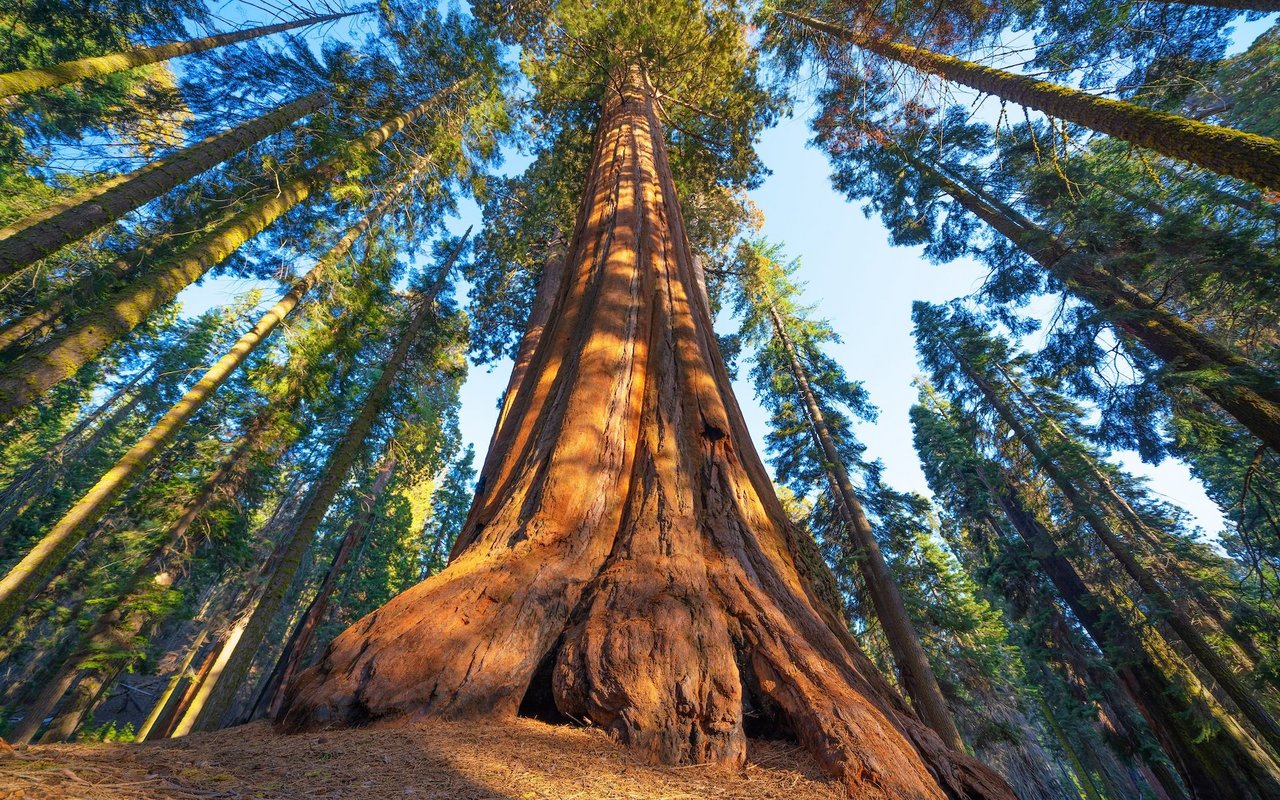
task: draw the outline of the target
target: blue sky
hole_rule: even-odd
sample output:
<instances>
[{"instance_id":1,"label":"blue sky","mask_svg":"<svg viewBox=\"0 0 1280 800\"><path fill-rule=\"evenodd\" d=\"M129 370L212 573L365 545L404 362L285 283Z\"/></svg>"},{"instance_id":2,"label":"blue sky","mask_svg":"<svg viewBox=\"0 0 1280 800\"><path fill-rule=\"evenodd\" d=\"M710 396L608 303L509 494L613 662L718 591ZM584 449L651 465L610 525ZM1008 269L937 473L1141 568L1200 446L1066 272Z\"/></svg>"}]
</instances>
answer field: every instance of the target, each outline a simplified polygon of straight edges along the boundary
<instances>
[{"instance_id":1,"label":"blue sky","mask_svg":"<svg viewBox=\"0 0 1280 800\"><path fill-rule=\"evenodd\" d=\"M857 205L848 203L830 188L826 157L807 146L812 105L801 98L794 114L764 134L759 146L761 158L772 173L751 196L764 214L763 236L785 245L789 254L802 260L800 276L806 283L806 298L844 339L830 351L854 379L862 380L881 413L876 423L860 423L858 432L872 458L880 458L886 467L885 477L895 488L929 493L912 444L907 412L917 395L911 382L919 375L911 332L910 308L914 300L941 302L968 295L981 286L986 270L971 260L935 266L921 259L918 248L893 248L879 219L867 219ZM1184 466L1170 459L1157 467L1144 464L1133 453L1117 453L1115 458L1132 472L1148 479L1152 491L1187 510L1207 534L1222 529L1222 516ZM510 361L473 368L462 392L461 425L464 439L476 446L478 463L483 460L496 415L495 401L506 385ZM182 295L186 313L194 313L247 288L247 282L215 279ZM741 382L734 385L758 449L768 423L749 386ZM475 204L463 202L460 216L448 223L455 234L480 221ZM1270 24L1271 19L1242 25L1236 30L1236 49L1240 49ZM517 156L506 167L515 172L525 161ZM991 112L993 101L978 113Z\"/></svg>"}]
</instances>

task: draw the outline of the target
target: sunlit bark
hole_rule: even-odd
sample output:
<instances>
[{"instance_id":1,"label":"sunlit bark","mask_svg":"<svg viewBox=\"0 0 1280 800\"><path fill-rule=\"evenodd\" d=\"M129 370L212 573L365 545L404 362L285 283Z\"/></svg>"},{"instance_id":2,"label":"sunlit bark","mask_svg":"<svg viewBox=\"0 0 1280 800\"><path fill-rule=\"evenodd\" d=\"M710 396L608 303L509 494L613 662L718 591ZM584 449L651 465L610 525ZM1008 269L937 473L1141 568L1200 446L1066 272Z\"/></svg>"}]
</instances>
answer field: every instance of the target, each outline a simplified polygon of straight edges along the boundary
<instances>
[{"instance_id":1,"label":"sunlit bark","mask_svg":"<svg viewBox=\"0 0 1280 800\"><path fill-rule=\"evenodd\" d=\"M550 702L562 714L591 721L656 761L741 764L747 747L744 708L765 728L792 733L858 798L1013 798L1004 781L974 760L951 750L913 714L861 654L817 593L797 555L802 549L747 433L696 285L695 273L651 92L635 70L608 86L583 201L556 304L482 471L478 494L449 566L340 634L317 666L302 674L290 689L282 725L291 730L388 718L495 718Z\"/></svg>"}]
</instances>

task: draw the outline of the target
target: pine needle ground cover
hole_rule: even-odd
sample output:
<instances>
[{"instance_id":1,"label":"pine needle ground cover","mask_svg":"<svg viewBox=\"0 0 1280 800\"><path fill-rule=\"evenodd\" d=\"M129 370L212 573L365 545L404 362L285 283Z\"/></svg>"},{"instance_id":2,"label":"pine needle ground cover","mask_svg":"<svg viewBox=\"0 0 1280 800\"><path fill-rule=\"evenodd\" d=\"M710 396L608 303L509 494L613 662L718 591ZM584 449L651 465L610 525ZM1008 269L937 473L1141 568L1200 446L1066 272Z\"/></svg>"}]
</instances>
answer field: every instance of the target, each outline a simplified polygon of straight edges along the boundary
<instances>
[{"instance_id":1,"label":"pine needle ground cover","mask_svg":"<svg viewBox=\"0 0 1280 800\"><path fill-rule=\"evenodd\" d=\"M198 798L413 798L420 800L526 800L559 799L626 800L718 798L725 800L832 799L846 797L796 744L753 740L746 765L738 770L705 766L664 767L647 765L596 729L550 725L526 718L507 723L481 726L435 722L411 728L366 729L280 737L264 723L144 745L98 744L36 746L8 754L0 763L0 798L7 800L182 800Z\"/></svg>"},{"instance_id":2,"label":"pine needle ground cover","mask_svg":"<svg viewBox=\"0 0 1280 800\"><path fill-rule=\"evenodd\" d=\"M505 0L253 3L200 0L0 0L0 797L819 798L896 800L1280 800L1280 0L830 2L826 0Z\"/></svg>"}]
</instances>

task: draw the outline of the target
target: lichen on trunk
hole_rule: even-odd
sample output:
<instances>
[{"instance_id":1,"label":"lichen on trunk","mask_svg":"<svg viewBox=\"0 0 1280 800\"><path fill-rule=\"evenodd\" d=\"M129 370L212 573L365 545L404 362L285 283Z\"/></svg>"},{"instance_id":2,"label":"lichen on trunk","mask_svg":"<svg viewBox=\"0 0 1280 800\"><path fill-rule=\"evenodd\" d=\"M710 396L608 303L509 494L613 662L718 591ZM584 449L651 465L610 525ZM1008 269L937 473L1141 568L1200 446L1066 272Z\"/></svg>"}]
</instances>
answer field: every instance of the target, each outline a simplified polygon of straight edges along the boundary
<instances>
[{"instance_id":1,"label":"lichen on trunk","mask_svg":"<svg viewBox=\"0 0 1280 800\"><path fill-rule=\"evenodd\" d=\"M1013 798L1003 781L976 761L950 750L912 714L837 625L797 559L797 540L749 437L716 344L710 317L702 303L651 92L634 69L607 90L582 204L554 309L490 450L473 507L448 568L402 594L337 637L318 664L291 685L281 723L285 730L423 717L489 719L515 715L527 693L548 693L561 713L597 724L658 762L740 764L745 756L744 708L770 716L778 729L790 731L858 798Z\"/></svg>"}]
</instances>

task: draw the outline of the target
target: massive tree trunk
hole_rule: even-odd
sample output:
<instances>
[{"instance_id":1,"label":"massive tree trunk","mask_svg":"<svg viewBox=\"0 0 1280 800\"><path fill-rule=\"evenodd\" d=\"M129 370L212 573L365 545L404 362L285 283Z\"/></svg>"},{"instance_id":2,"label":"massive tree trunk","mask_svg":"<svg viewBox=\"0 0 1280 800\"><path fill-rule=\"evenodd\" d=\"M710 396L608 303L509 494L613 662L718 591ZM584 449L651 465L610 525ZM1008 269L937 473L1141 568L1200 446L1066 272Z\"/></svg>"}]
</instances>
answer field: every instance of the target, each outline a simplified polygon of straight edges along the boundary
<instances>
[{"instance_id":1,"label":"massive tree trunk","mask_svg":"<svg viewBox=\"0 0 1280 800\"><path fill-rule=\"evenodd\" d=\"M206 37L73 60L47 67L22 70L0 74L0 98L27 93L159 62L184 55L191 54L305 26L332 21L359 12L348 12L306 18Z\"/></svg>"},{"instance_id":2,"label":"massive tree trunk","mask_svg":"<svg viewBox=\"0 0 1280 800\"><path fill-rule=\"evenodd\" d=\"M0 229L0 276L10 275L151 201L191 178L211 168L323 106L327 96L322 92L315 92L236 127L210 137L154 162L132 173L114 178L72 196Z\"/></svg>"},{"instance_id":3,"label":"massive tree trunk","mask_svg":"<svg viewBox=\"0 0 1280 800\"><path fill-rule=\"evenodd\" d=\"M787 18L878 55L974 89L1117 138L1179 160L1186 161L1224 175L1255 183L1263 189L1280 190L1280 140L1203 122L1016 74L874 35L865 34L804 15L780 11Z\"/></svg>"},{"instance_id":4,"label":"massive tree trunk","mask_svg":"<svg viewBox=\"0 0 1280 800\"><path fill-rule=\"evenodd\" d=\"M565 250L562 237L558 235L548 246L548 250L525 330L515 356L509 382L502 399L502 406L495 427L494 435L495 441L504 424L516 398L545 329L549 322L562 285L565 269Z\"/></svg>"},{"instance_id":5,"label":"massive tree trunk","mask_svg":"<svg viewBox=\"0 0 1280 800\"><path fill-rule=\"evenodd\" d=\"M692 261L651 92L634 69L607 88L584 198L555 308L483 470L478 494L449 567L353 625L331 644L321 661L291 686L282 725L289 731L391 718L502 718L550 699L565 716L589 720L656 760L671 763L741 763L746 751L745 709L776 731L792 731L858 798L1013 798L1007 786L990 770L949 748L908 710L821 604L795 555L799 546L746 430L695 285Z\"/></svg>"},{"instance_id":6,"label":"massive tree trunk","mask_svg":"<svg viewBox=\"0 0 1280 800\"><path fill-rule=\"evenodd\" d=\"M904 686L918 714L949 746L963 752L964 745L894 579L889 569L833 439L808 377L775 304L769 299L768 308L775 335L785 351L815 442L822 452L829 482L839 515L861 556L857 561L876 615L882 626Z\"/></svg>"}]
</instances>

